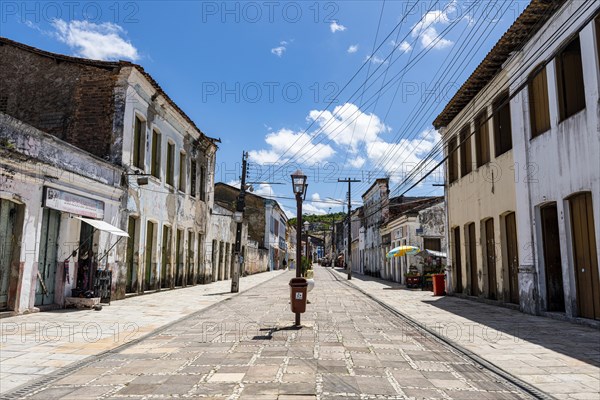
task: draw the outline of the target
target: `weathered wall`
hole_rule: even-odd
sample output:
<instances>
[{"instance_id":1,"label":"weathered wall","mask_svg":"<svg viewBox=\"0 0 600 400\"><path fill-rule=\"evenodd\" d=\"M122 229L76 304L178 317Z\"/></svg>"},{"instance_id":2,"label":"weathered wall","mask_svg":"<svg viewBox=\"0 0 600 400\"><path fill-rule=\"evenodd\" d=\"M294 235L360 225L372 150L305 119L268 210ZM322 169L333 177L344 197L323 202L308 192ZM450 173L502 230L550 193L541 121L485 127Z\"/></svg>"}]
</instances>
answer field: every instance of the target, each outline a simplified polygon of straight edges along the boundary
<instances>
[{"instance_id":1,"label":"weathered wall","mask_svg":"<svg viewBox=\"0 0 600 400\"><path fill-rule=\"evenodd\" d=\"M25 312L34 309L35 293L38 278L37 274L43 209L41 200L44 186L52 187L104 202L104 220L113 225L118 225L122 192L119 186L122 170L33 127L0 112L0 193L0 197L20 205L22 222L16 240L21 243L10 288L10 297L9 306L17 312ZM66 213L62 213L58 241L58 252L56 261L61 260L57 268L56 277L55 303L62 304L75 284L76 259L69 262L69 280L63 279L63 261L78 245L81 222ZM97 253L102 254L114 244L117 238L102 231L97 238ZM118 271L119 255L114 247L106 260L108 268Z\"/></svg>"},{"instance_id":2,"label":"weathered wall","mask_svg":"<svg viewBox=\"0 0 600 400\"><path fill-rule=\"evenodd\" d=\"M247 192L245 199L247 212L244 213L244 218L248 224L249 234L248 232L249 239L258 242L260 247L263 247L265 242L265 227L266 223L265 210L265 199ZM237 199L239 193L239 189L220 182L214 185L215 195L215 200L230 210L234 210Z\"/></svg>"},{"instance_id":3,"label":"weathered wall","mask_svg":"<svg viewBox=\"0 0 600 400\"><path fill-rule=\"evenodd\" d=\"M472 293L470 277L470 266L467 260L468 248L466 247L465 226L470 223L475 223L478 286L474 292L484 296L489 293L487 260L485 252L485 240L484 221L491 218L494 220L494 229L497 293L501 300L506 292L505 272L507 267L501 246L503 215L516 210L513 149L495 158L495 148L493 122L491 118L487 121L490 149L490 162L478 168L474 168L470 173L449 184L447 188L449 229L458 227L460 231L462 270L462 287L465 292ZM487 108L487 116L492 115L492 103L497 95L508 87L508 79L505 72L500 72L472 101L448 126L444 134L444 140L448 140L450 135L456 135L466 124L470 124L471 133L474 131L474 118L483 108ZM476 160L474 136L471 136L472 160ZM456 278L456 273L452 270L452 275Z\"/></svg>"},{"instance_id":4,"label":"weathered wall","mask_svg":"<svg viewBox=\"0 0 600 400\"><path fill-rule=\"evenodd\" d=\"M2 111L41 130L57 137L103 159L110 160L111 147L115 139L113 135L114 92L120 71L119 63L88 62L65 62L60 57L54 58L46 56L41 52L26 51L18 46L27 47L4 39L0 39L0 80L2 84L0 103L4 105Z\"/></svg>"},{"instance_id":5,"label":"weathered wall","mask_svg":"<svg viewBox=\"0 0 600 400\"><path fill-rule=\"evenodd\" d=\"M380 228L381 224L385 222L389 216L389 210L388 206L389 198L389 183L388 179L377 179L375 183L362 196L363 202L364 224L365 232L364 236L365 244L365 273L379 276L384 265L385 260L381 253L381 243Z\"/></svg>"},{"instance_id":6,"label":"weathered wall","mask_svg":"<svg viewBox=\"0 0 600 400\"><path fill-rule=\"evenodd\" d=\"M423 248L423 238L439 238L441 242L441 252L447 252L445 221L445 207L443 202L441 202L418 212L418 221L419 225L422 230L421 239L421 248Z\"/></svg>"},{"instance_id":7,"label":"weathered wall","mask_svg":"<svg viewBox=\"0 0 600 400\"><path fill-rule=\"evenodd\" d=\"M125 226L128 215L136 218L138 227L135 240L138 251L135 256L138 277L143 277L147 270L151 270L154 277L147 288L143 289L142 278L137 283L136 291L175 287L176 261L177 257L176 234L178 230L183 231L182 253L184 281L188 281L188 275L193 273L192 283L203 283L211 281L206 276L212 271L210 241L206 239L210 234L209 218L213 203L213 184L216 146L205 138L177 111L167 101L137 68L130 68L127 83L127 91L123 117L123 142L118 155L129 174L139 173L151 174L153 130L159 132L160 161L158 177L148 176L148 185L138 185L134 175L127 176L127 211L123 216ZM141 170L133 165L133 135L136 116L145 122L143 164ZM167 167L166 163L168 143L174 144L173 175L174 186L166 183ZM197 161L196 197L191 196L190 159ZM186 156L184 187L179 189L179 164L182 151ZM171 229L171 251L162 251L162 240L166 225ZM155 225L153 249L146 249L146 239L149 221ZM126 269L124 264L117 285L120 295L125 289ZM206 168L204 187L200 186L200 167ZM195 257L189 257L193 264L188 274L188 256L190 247ZM193 235L194 243L187 243L190 231ZM147 266L147 254L150 250L151 263ZM203 201L200 196L202 189L207 194Z\"/></svg>"},{"instance_id":8,"label":"weathered wall","mask_svg":"<svg viewBox=\"0 0 600 400\"><path fill-rule=\"evenodd\" d=\"M573 22L572 13L581 4L570 1L563 6L564 12L559 12L545 24L520 53L511 59L507 68L514 81L511 85L511 91L516 91L535 66L527 61L535 54L540 63L544 60L550 61L546 67L550 118L550 130L532 139L530 124L528 90L520 90L511 102L515 166L519 166L520 176L516 180L518 235L521 243L519 262L523 277L520 282L521 305L525 311L533 313L547 310L547 293L540 214L540 207L550 202L556 202L557 207L566 315L577 316L577 288L574 267L568 197L579 192L591 192L593 204L596 242L596 248L600 250L600 163L597 158L600 153L600 134L599 75L600 67L598 38L593 21L583 28L583 21L595 12L592 8L584 12ZM580 37L586 108L561 123L558 108L556 62L550 57L581 27ZM566 29L555 42L558 27L562 29L567 24ZM600 267L600 252L598 252L598 264Z\"/></svg>"}]
</instances>

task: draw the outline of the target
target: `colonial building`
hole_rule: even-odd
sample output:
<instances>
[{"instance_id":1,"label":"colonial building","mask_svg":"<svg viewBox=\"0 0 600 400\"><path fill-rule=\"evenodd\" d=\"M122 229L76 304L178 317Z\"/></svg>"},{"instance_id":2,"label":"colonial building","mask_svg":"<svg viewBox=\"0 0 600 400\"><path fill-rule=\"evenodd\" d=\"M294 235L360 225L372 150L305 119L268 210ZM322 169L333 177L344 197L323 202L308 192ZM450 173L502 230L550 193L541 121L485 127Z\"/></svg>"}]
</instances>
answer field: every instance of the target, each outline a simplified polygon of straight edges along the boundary
<instances>
[{"instance_id":1,"label":"colonial building","mask_svg":"<svg viewBox=\"0 0 600 400\"><path fill-rule=\"evenodd\" d=\"M129 239L117 243L114 262L107 268L112 270L112 298L122 298L127 293L139 293L193 284L205 281L205 272L212 270L203 257L206 250L204 246L213 199L209 190L212 185L217 140L207 137L173 101L141 66L127 62L105 62L71 57L43 51L0 37L0 79L3 83L0 98L1 111L120 169L119 187L111 196L123 190L116 213L89 215L91 219L111 224L128 233ZM53 246L67 237L56 231L48 238L39 235L42 227L32 236L43 239L34 254L33 278L25 283L37 287L42 284L43 266L37 264L48 242ZM88 249L83 246L77 249L76 264L89 263L89 270L95 270L101 256L95 248ZM98 235L87 229L88 225L99 231L101 223L76 226L68 238ZM69 212L53 206L47 194L42 207L64 212ZM56 264L61 256L51 252L42 258ZM53 212L48 211L37 218L47 218L49 227L53 227ZM71 194L58 193L53 199L71 199ZM101 178L105 184L113 185L112 180ZM63 158L72 157L70 151L64 153ZM27 224L24 229L39 229ZM82 215L75 211L71 215Z\"/></svg>"},{"instance_id":2,"label":"colonial building","mask_svg":"<svg viewBox=\"0 0 600 400\"><path fill-rule=\"evenodd\" d=\"M265 199L265 239L264 246L269 249L269 270L283 269L283 261L286 260L288 255L286 238L287 232L287 224L288 218L276 200Z\"/></svg>"},{"instance_id":3,"label":"colonial building","mask_svg":"<svg viewBox=\"0 0 600 400\"><path fill-rule=\"evenodd\" d=\"M422 250L437 252L439 257L444 258L446 252L445 225L445 209L443 199L439 197L427 198L407 198L393 198L390 202L389 219L382 225L380 230L382 249L381 253L385 256L391 249L400 246L414 246ZM384 259L384 265L381 273L381 277L388 280L405 284L405 275L412 265L421 273L425 273L423 264L426 258L421 256L412 255Z\"/></svg>"},{"instance_id":4,"label":"colonial building","mask_svg":"<svg viewBox=\"0 0 600 400\"><path fill-rule=\"evenodd\" d=\"M63 304L77 286L89 290L92 283L90 272L92 259L99 268L114 269L119 259L113 245L126 233L113 227L119 224L121 201L124 192L121 187L122 169L19 120L0 112L0 310L9 310L20 313L43 307ZM94 230L100 220L106 225Z\"/></svg>"},{"instance_id":5,"label":"colonial building","mask_svg":"<svg viewBox=\"0 0 600 400\"><path fill-rule=\"evenodd\" d=\"M448 186L446 191L451 249L451 290L517 304L524 312L535 313L550 311L563 313L569 317L600 318L600 285L597 248L600 232L597 213L600 194L599 84L600 68L598 4L591 2L563 1L550 2L534 0L517 19L435 120L433 125L440 130L446 144Z\"/></svg>"},{"instance_id":6,"label":"colonial building","mask_svg":"<svg viewBox=\"0 0 600 400\"><path fill-rule=\"evenodd\" d=\"M362 274L364 270L364 263L362 262L362 258L364 250L364 234L361 229L362 225L363 207L360 207L352 211L351 218L351 232L352 236L351 249L351 267L354 273Z\"/></svg>"},{"instance_id":7,"label":"colonial building","mask_svg":"<svg viewBox=\"0 0 600 400\"><path fill-rule=\"evenodd\" d=\"M363 205L363 220L362 224L364 228L364 247L363 260L364 266L363 270L365 274L379 276L381 270L384 262L385 255L381 255L381 237L379 230L382 223L387 220L389 213L389 178L376 179L376 180L366 192L362 195Z\"/></svg>"},{"instance_id":8,"label":"colonial building","mask_svg":"<svg viewBox=\"0 0 600 400\"><path fill-rule=\"evenodd\" d=\"M248 227L247 240L249 244L248 250L257 254L248 254L244 257L246 262L254 264L246 268L253 273L273 270L283 268L283 261L289 262L287 247L287 218L277 202L246 191L245 201L247 206L244 215L244 222ZM236 201L240 189L218 181L214 186L215 202L231 211L235 210ZM218 233L214 233L212 257L217 257L216 253L220 251L213 246L219 245ZM227 249L225 241L223 245Z\"/></svg>"}]
</instances>

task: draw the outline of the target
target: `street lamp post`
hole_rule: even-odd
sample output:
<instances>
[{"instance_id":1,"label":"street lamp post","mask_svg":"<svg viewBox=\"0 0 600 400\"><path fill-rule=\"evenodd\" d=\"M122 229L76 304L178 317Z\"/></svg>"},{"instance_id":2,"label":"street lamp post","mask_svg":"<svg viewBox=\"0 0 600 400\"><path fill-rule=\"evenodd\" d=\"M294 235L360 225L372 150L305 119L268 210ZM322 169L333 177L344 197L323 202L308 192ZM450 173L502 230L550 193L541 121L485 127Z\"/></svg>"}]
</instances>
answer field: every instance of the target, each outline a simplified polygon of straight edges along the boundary
<instances>
[{"instance_id":1,"label":"street lamp post","mask_svg":"<svg viewBox=\"0 0 600 400\"><path fill-rule=\"evenodd\" d=\"M308 261L310 261L309 246L309 231L310 223L307 221L306 220L303 224L306 238L305 249L305 254Z\"/></svg>"},{"instance_id":2,"label":"street lamp post","mask_svg":"<svg viewBox=\"0 0 600 400\"><path fill-rule=\"evenodd\" d=\"M302 247L301 243L302 239L302 203L306 195L307 183L306 184L307 177L303 174L301 170L298 170L291 175L294 194L295 194L297 205L296 239L297 243L296 250L296 278L301 278L302 258ZM300 327L300 313L296 312L295 315L295 325Z\"/></svg>"}]
</instances>

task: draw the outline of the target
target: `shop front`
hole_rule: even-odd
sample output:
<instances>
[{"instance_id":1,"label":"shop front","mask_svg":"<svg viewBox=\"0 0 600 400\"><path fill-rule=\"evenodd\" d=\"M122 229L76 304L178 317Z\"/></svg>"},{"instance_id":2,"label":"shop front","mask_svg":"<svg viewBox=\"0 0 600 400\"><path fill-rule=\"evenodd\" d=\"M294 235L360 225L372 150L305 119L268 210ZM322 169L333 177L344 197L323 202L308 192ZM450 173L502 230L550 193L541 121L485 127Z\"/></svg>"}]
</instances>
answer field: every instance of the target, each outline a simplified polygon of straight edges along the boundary
<instances>
[{"instance_id":1,"label":"shop front","mask_svg":"<svg viewBox=\"0 0 600 400\"><path fill-rule=\"evenodd\" d=\"M52 187L45 186L43 190L42 217L38 255L34 305L39 308L62 306L66 303L77 303L74 299L97 299L101 297L110 300L112 274L108 267L108 255L122 237L128 237L127 233L103 221L105 212L105 203L100 200ZM113 241L108 235L118 237Z\"/></svg>"}]
</instances>

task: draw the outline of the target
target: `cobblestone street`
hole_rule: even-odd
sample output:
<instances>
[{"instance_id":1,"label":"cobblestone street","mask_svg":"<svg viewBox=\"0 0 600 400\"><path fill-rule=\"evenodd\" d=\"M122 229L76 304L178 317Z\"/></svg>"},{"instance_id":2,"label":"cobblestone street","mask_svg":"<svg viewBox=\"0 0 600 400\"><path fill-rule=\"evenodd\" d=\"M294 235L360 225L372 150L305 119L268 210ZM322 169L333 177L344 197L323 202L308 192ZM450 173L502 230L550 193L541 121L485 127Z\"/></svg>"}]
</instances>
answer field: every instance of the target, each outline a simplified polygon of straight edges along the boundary
<instances>
[{"instance_id":1,"label":"cobblestone street","mask_svg":"<svg viewBox=\"0 0 600 400\"><path fill-rule=\"evenodd\" d=\"M302 318L303 328L299 330L292 329L293 315L289 309L287 281L293 276L293 272L285 273L237 296L225 300L175 323L148 338L130 343L103 355L90 357L84 365L63 370L7 395L12 398L21 397L41 399L62 398L69 399L98 398L153 398L174 397L197 398L288 399L386 398L501 399L536 398L518 387L431 336L413 327L401 318L338 278L331 272L319 267L316 271L316 287L308 296L311 303Z\"/></svg>"}]
</instances>

